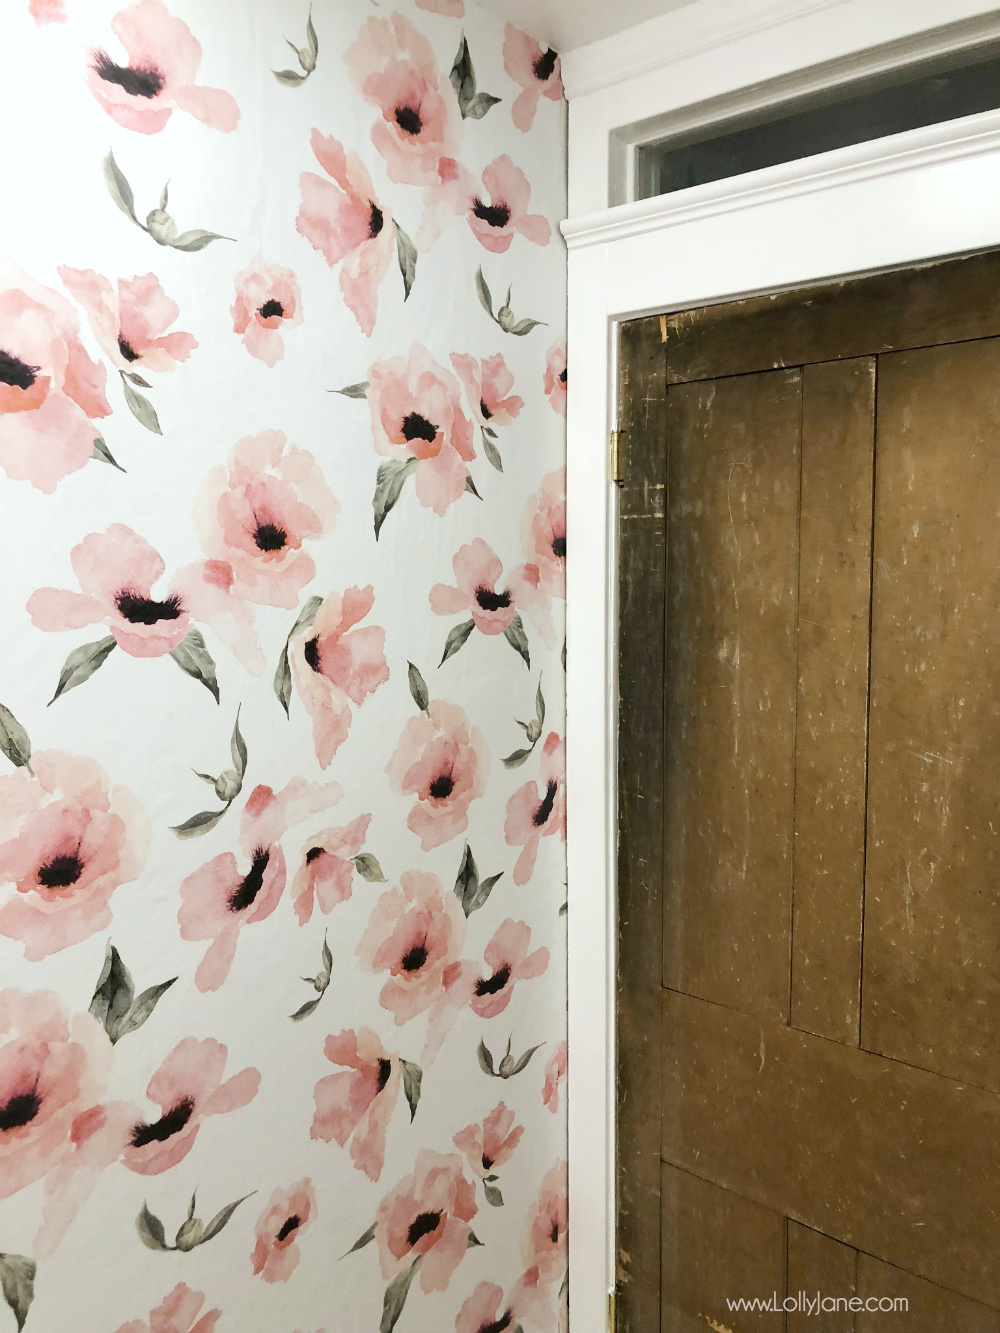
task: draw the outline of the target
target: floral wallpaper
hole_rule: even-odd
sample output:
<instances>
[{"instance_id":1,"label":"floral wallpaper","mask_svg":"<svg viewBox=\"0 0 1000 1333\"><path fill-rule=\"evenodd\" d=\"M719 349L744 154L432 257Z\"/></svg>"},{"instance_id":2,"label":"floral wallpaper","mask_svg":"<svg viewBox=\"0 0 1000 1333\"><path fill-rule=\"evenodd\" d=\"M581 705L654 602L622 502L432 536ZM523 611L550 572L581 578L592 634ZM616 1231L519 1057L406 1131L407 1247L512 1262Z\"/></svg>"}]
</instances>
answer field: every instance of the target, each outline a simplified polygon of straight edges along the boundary
<instances>
[{"instance_id":1,"label":"floral wallpaper","mask_svg":"<svg viewBox=\"0 0 1000 1333\"><path fill-rule=\"evenodd\" d=\"M469 0L6 0L2 16L5 204L0 229L0 1332L153 1333L554 1333L568 1326L565 1131L565 509L564 114L558 56Z\"/></svg>"}]
</instances>

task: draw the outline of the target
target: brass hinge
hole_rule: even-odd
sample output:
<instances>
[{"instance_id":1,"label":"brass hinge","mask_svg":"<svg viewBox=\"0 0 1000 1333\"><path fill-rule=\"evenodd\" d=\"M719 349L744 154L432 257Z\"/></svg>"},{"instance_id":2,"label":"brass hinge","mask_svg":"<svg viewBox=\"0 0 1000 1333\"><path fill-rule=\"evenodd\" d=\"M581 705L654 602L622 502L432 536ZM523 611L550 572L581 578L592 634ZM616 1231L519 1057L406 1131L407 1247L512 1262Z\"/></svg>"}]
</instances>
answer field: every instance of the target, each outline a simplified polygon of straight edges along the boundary
<instances>
[{"instance_id":1,"label":"brass hinge","mask_svg":"<svg viewBox=\"0 0 1000 1333\"><path fill-rule=\"evenodd\" d=\"M617 484L623 483L624 478L622 453L623 437L625 432L616 429L610 432L610 480Z\"/></svg>"},{"instance_id":2,"label":"brass hinge","mask_svg":"<svg viewBox=\"0 0 1000 1333\"><path fill-rule=\"evenodd\" d=\"M608 1293L608 1333L616 1333L616 1288L611 1288Z\"/></svg>"}]
</instances>

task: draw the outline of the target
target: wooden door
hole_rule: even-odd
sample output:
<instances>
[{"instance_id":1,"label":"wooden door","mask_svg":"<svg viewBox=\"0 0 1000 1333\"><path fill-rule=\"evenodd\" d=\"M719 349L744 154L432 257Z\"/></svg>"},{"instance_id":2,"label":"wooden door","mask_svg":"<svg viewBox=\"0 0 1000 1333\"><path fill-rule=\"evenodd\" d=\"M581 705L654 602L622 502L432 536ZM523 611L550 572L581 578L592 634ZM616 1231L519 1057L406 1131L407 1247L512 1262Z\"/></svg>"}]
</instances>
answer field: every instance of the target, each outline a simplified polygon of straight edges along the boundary
<instances>
[{"instance_id":1,"label":"wooden door","mask_svg":"<svg viewBox=\"0 0 1000 1333\"><path fill-rule=\"evenodd\" d=\"M620 496L620 783L618 1030L618 1327L631 1333L818 1332L1000 1333L1000 254L989 253L859 280L633 322L622 327L620 416L625 474ZM730 1303L758 1298L773 1308L748 1311ZM817 1294L837 1305L808 1313Z\"/></svg>"}]
</instances>

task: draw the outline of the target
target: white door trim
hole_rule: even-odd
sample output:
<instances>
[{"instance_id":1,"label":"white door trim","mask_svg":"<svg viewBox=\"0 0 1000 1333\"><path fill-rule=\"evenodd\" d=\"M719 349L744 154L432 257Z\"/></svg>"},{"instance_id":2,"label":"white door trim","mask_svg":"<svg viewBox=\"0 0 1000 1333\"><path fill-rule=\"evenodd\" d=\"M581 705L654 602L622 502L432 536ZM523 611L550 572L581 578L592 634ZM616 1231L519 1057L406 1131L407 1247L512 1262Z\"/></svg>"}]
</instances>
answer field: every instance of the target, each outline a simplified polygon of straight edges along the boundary
<instances>
[{"instance_id":1,"label":"white door trim","mask_svg":"<svg viewBox=\"0 0 1000 1333\"><path fill-rule=\"evenodd\" d=\"M992 112L860 149L840 150L794 167L776 167L745 178L569 220L564 226L569 252L568 538L572 554L567 566L567 711L568 715L570 1287L573 1333L605 1333L609 1290L614 1278L614 948L615 906L614 673L616 569L613 542L616 490L608 481L607 436L615 421L615 347L618 321L654 311L676 310L1000 245L1000 113ZM606 164L607 120L574 119L571 105L571 162L585 160L587 133L593 136L590 172L599 139Z\"/></svg>"}]
</instances>

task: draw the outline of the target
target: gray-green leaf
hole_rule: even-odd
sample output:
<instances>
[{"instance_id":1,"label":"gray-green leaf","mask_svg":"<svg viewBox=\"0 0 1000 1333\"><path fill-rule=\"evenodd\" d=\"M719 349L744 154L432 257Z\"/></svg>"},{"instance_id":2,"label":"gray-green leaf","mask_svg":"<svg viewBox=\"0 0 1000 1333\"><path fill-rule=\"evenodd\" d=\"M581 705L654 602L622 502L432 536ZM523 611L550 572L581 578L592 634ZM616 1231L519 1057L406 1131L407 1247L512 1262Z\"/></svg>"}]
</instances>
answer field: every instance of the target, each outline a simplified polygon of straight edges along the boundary
<instances>
[{"instance_id":1,"label":"gray-green leaf","mask_svg":"<svg viewBox=\"0 0 1000 1333\"><path fill-rule=\"evenodd\" d=\"M509 769L515 768L521 766L532 753L534 747L516 750L506 757L502 759L504 766Z\"/></svg>"},{"instance_id":2,"label":"gray-green leaf","mask_svg":"<svg viewBox=\"0 0 1000 1333\"><path fill-rule=\"evenodd\" d=\"M140 1239L145 1246L155 1251L168 1251L172 1248L166 1242L165 1228L160 1220L150 1212L145 1201L136 1219L135 1225Z\"/></svg>"},{"instance_id":3,"label":"gray-green leaf","mask_svg":"<svg viewBox=\"0 0 1000 1333\"><path fill-rule=\"evenodd\" d=\"M471 475L467 475L465 485L465 491L472 494L477 498L481 500L482 498L475 485Z\"/></svg>"},{"instance_id":4,"label":"gray-green leaf","mask_svg":"<svg viewBox=\"0 0 1000 1333\"><path fill-rule=\"evenodd\" d=\"M93 444L92 458L109 464L124 473L126 471L115 459L111 453L106 443L102 437L96 437Z\"/></svg>"},{"instance_id":5,"label":"gray-green leaf","mask_svg":"<svg viewBox=\"0 0 1000 1333\"><path fill-rule=\"evenodd\" d=\"M181 1252L188 1252L201 1243L204 1238L203 1225L199 1219L190 1216L182 1223L175 1236L175 1249Z\"/></svg>"},{"instance_id":6,"label":"gray-green leaf","mask_svg":"<svg viewBox=\"0 0 1000 1333\"><path fill-rule=\"evenodd\" d=\"M159 435L162 435L156 412L152 404L142 395L137 392L123 375L122 382L126 403L135 418L148 430Z\"/></svg>"},{"instance_id":7,"label":"gray-green leaf","mask_svg":"<svg viewBox=\"0 0 1000 1333\"><path fill-rule=\"evenodd\" d=\"M133 384L142 388L151 389L153 386L141 376L134 372L125 372L121 372L126 379Z\"/></svg>"},{"instance_id":8,"label":"gray-green leaf","mask_svg":"<svg viewBox=\"0 0 1000 1333\"><path fill-rule=\"evenodd\" d=\"M115 162L113 151L109 152L102 162L103 172L107 187L112 198L121 211L143 230L145 229L136 217L134 196L129 183Z\"/></svg>"},{"instance_id":9,"label":"gray-green leaf","mask_svg":"<svg viewBox=\"0 0 1000 1333\"><path fill-rule=\"evenodd\" d=\"M9 760L17 767L26 767L30 773L31 744L30 739L25 729L5 706L0 703L0 749Z\"/></svg>"},{"instance_id":10,"label":"gray-green leaf","mask_svg":"<svg viewBox=\"0 0 1000 1333\"><path fill-rule=\"evenodd\" d=\"M530 670L530 656L528 642L521 618L518 613L504 632L504 637L513 648L519 653L526 665Z\"/></svg>"},{"instance_id":11,"label":"gray-green leaf","mask_svg":"<svg viewBox=\"0 0 1000 1333\"><path fill-rule=\"evenodd\" d=\"M536 693L536 717L538 725L538 734L540 735L544 723L546 712L545 702L541 687L541 675Z\"/></svg>"},{"instance_id":12,"label":"gray-green leaf","mask_svg":"<svg viewBox=\"0 0 1000 1333\"><path fill-rule=\"evenodd\" d=\"M475 620L471 619L454 627L448 634L440 666L463 647L475 627Z\"/></svg>"},{"instance_id":13,"label":"gray-green leaf","mask_svg":"<svg viewBox=\"0 0 1000 1333\"><path fill-rule=\"evenodd\" d=\"M501 1062L498 1071L501 1078L510 1078L523 1071L536 1051L540 1049L541 1043L526 1051L520 1058L515 1061L508 1052Z\"/></svg>"},{"instance_id":14,"label":"gray-green leaf","mask_svg":"<svg viewBox=\"0 0 1000 1333\"><path fill-rule=\"evenodd\" d=\"M210 831L216 826L229 809L229 802L221 810L199 812L177 826L169 826L171 831L180 839L185 840L200 836Z\"/></svg>"},{"instance_id":15,"label":"gray-green leaf","mask_svg":"<svg viewBox=\"0 0 1000 1333\"><path fill-rule=\"evenodd\" d=\"M354 399L366 399L369 386L369 381L364 381L345 386L346 387L340 389L327 391Z\"/></svg>"},{"instance_id":16,"label":"gray-green leaf","mask_svg":"<svg viewBox=\"0 0 1000 1333\"><path fill-rule=\"evenodd\" d=\"M359 1238L342 1257L346 1257L350 1254L362 1249L374 1240L377 1224L373 1223Z\"/></svg>"},{"instance_id":17,"label":"gray-green leaf","mask_svg":"<svg viewBox=\"0 0 1000 1333\"><path fill-rule=\"evenodd\" d=\"M368 882L385 883L386 880L378 861L371 853L362 853L352 858L359 874Z\"/></svg>"},{"instance_id":18,"label":"gray-green leaf","mask_svg":"<svg viewBox=\"0 0 1000 1333\"><path fill-rule=\"evenodd\" d=\"M487 1202L494 1207L504 1207L504 1202L503 1197L500 1189L494 1185L484 1181L484 1189Z\"/></svg>"},{"instance_id":19,"label":"gray-green leaf","mask_svg":"<svg viewBox=\"0 0 1000 1333\"><path fill-rule=\"evenodd\" d=\"M300 1021L311 1014L316 1008L322 999L322 995L317 997L306 1002L289 1017L294 1021Z\"/></svg>"},{"instance_id":20,"label":"gray-green leaf","mask_svg":"<svg viewBox=\"0 0 1000 1333\"><path fill-rule=\"evenodd\" d=\"M412 662L408 662L408 678L409 688L414 701L422 712L426 712L429 704L429 693L428 688L419 670Z\"/></svg>"},{"instance_id":21,"label":"gray-green leaf","mask_svg":"<svg viewBox=\"0 0 1000 1333\"><path fill-rule=\"evenodd\" d=\"M493 309L492 298L490 290L483 275L481 267L476 270L475 281L478 298L483 307L492 319L495 319Z\"/></svg>"},{"instance_id":22,"label":"gray-green leaf","mask_svg":"<svg viewBox=\"0 0 1000 1333\"><path fill-rule=\"evenodd\" d=\"M386 517L398 501L405 481L416 469L418 460L414 457L402 461L388 460L378 465L377 482L373 498L374 522L375 535L377 540Z\"/></svg>"},{"instance_id":23,"label":"gray-green leaf","mask_svg":"<svg viewBox=\"0 0 1000 1333\"><path fill-rule=\"evenodd\" d=\"M139 1029L151 1015L161 997L178 979L175 977L148 988L137 997L124 1017L117 1026L113 1034L109 1033L113 1044L125 1036Z\"/></svg>"},{"instance_id":24,"label":"gray-green leaf","mask_svg":"<svg viewBox=\"0 0 1000 1333\"><path fill-rule=\"evenodd\" d=\"M475 1233L470 1231L467 1243L467 1250L476 1247L482 1247L484 1244Z\"/></svg>"},{"instance_id":25,"label":"gray-green leaf","mask_svg":"<svg viewBox=\"0 0 1000 1333\"><path fill-rule=\"evenodd\" d=\"M224 1228L239 1205L252 1195L248 1194L228 1205L218 1212L206 1226L203 1235L198 1243L204 1243L210 1240Z\"/></svg>"},{"instance_id":26,"label":"gray-green leaf","mask_svg":"<svg viewBox=\"0 0 1000 1333\"><path fill-rule=\"evenodd\" d=\"M116 948L108 942L104 964L89 1007L89 1013L102 1024L113 1045L117 1039L116 1035L119 1024L123 1021L132 1004L134 992L133 981Z\"/></svg>"},{"instance_id":27,"label":"gray-green leaf","mask_svg":"<svg viewBox=\"0 0 1000 1333\"><path fill-rule=\"evenodd\" d=\"M215 239L225 239L231 241L236 239L202 229L193 229L184 232L168 243L172 248L185 252L196 252L202 250Z\"/></svg>"},{"instance_id":28,"label":"gray-green leaf","mask_svg":"<svg viewBox=\"0 0 1000 1333\"><path fill-rule=\"evenodd\" d=\"M379 1333L391 1333L401 1314L411 1285L423 1256L418 1256L407 1271L400 1274L390 1282L385 1291L382 1317L379 1328Z\"/></svg>"},{"instance_id":29,"label":"gray-green leaf","mask_svg":"<svg viewBox=\"0 0 1000 1333\"><path fill-rule=\"evenodd\" d=\"M467 40L463 35L450 74L450 81L455 92L463 117L467 115L467 109L476 93L476 79Z\"/></svg>"},{"instance_id":30,"label":"gray-green leaf","mask_svg":"<svg viewBox=\"0 0 1000 1333\"><path fill-rule=\"evenodd\" d=\"M171 657L185 673L204 684L218 703L220 696L215 663L207 649L203 636L199 630L192 628L179 645L169 652Z\"/></svg>"},{"instance_id":31,"label":"gray-green leaf","mask_svg":"<svg viewBox=\"0 0 1000 1333\"><path fill-rule=\"evenodd\" d=\"M406 232L395 222L396 231L397 257L404 284L404 302L409 298L415 278L418 253L416 247Z\"/></svg>"},{"instance_id":32,"label":"gray-green leaf","mask_svg":"<svg viewBox=\"0 0 1000 1333\"><path fill-rule=\"evenodd\" d=\"M308 48L314 62L318 56L319 47L318 44L318 39L311 15L312 6L310 6L306 27Z\"/></svg>"},{"instance_id":33,"label":"gray-green leaf","mask_svg":"<svg viewBox=\"0 0 1000 1333\"><path fill-rule=\"evenodd\" d=\"M502 99L481 91L475 95L467 105L463 113L466 118L480 119L495 105L499 103Z\"/></svg>"},{"instance_id":34,"label":"gray-green leaf","mask_svg":"<svg viewBox=\"0 0 1000 1333\"><path fill-rule=\"evenodd\" d=\"M26 1256L4 1253L0 1253L0 1285L5 1301L14 1314L17 1322L18 1333L22 1330L34 1297L34 1281L37 1269L36 1261Z\"/></svg>"},{"instance_id":35,"label":"gray-green leaf","mask_svg":"<svg viewBox=\"0 0 1000 1333\"><path fill-rule=\"evenodd\" d=\"M465 916L469 914L465 907L466 901L471 899L478 890L479 884L478 868L471 850L470 844L466 843L462 860L454 888L455 894L465 909Z\"/></svg>"},{"instance_id":36,"label":"gray-green leaf","mask_svg":"<svg viewBox=\"0 0 1000 1333\"><path fill-rule=\"evenodd\" d=\"M422 1068L414 1063L401 1059L404 1091L411 1111L411 1124L415 1116L421 1093L421 1085L423 1072Z\"/></svg>"},{"instance_id":37,"label":"gray-green leaf","mask_svg":"<svg viewBox=\"0 0 1000 1333\"><path fill-rule=\"evenodd\" d=\"M275 70L271 71L279 82L287 86L297 86L302 84L309 75L304 73L301 74L289 69L279 71Z\"/></svg>"},{"instance_id":38,"label":"gray-green leaf","mask_svg":"<svg viewBox=\"0 0 1000 1333\"><path fill-rule=\"evenodd\" d=\"M288 651L288 643L286 642L280 655L273 682L273 689L287 716L291 716L289 712L292 689L292 679Z\"/></svg>"},{"instance_id":39,"label":"gray-green leaf","mask_svg":"<svg viewBox=\"0 0 1000 1333\"><path fill-rule=\"evenodd\" d=\"M494 886L502 876L504 872L499 872L482 881L478 889L470 899L466 908L467 916L485 905Z\"/></svg>"},{"instance_id":40,"label":"gray-green leaf","mask_svg":"<svg viewBox=\"0 0 1000 1333\"><path fill-rule=\"evenodd\" d=\"M492 1053L486 1047L483 1040L481 1040L477 1049L477 1055L480 1066L484 1072L492 1076L496 1076L494 1068Z\"/></svg>"},{"instance_id":41,"label":"gray-green leaf","mask_svg":"<svg viewBox=\"0 0 1000 1333\"><path fill-rule=\"evenodd\" d=\"M483 436L483 447L485 456L492 466L498 471L502 473L503 469L502 460L499 451L494 443L484 431Z\"/></svg>"},{"instance_id":42,"label":"gray-green leaf","mask_svg":"<svg viewBox=\"0 0 1000 1333\"><path fill-rule=\"evenodd\" d=\"M245 774L248 757L247 747L239 728L239 707L231 740L231 754L236 772L241 779Z\"/></svg>"},{"instance_id":43,"label":"gray-green leaf","mask_svg":"<svg viewBox=\"0 0 1000 1333\"><path fill-rule=\"evenodd\" d=\"M88 680L103 664L116 645L116 639L110 635L101 640L83 645L70 653L65 660L53 698L49 702L49 706L63 694Z\"/></svg>"}]
</instances>

